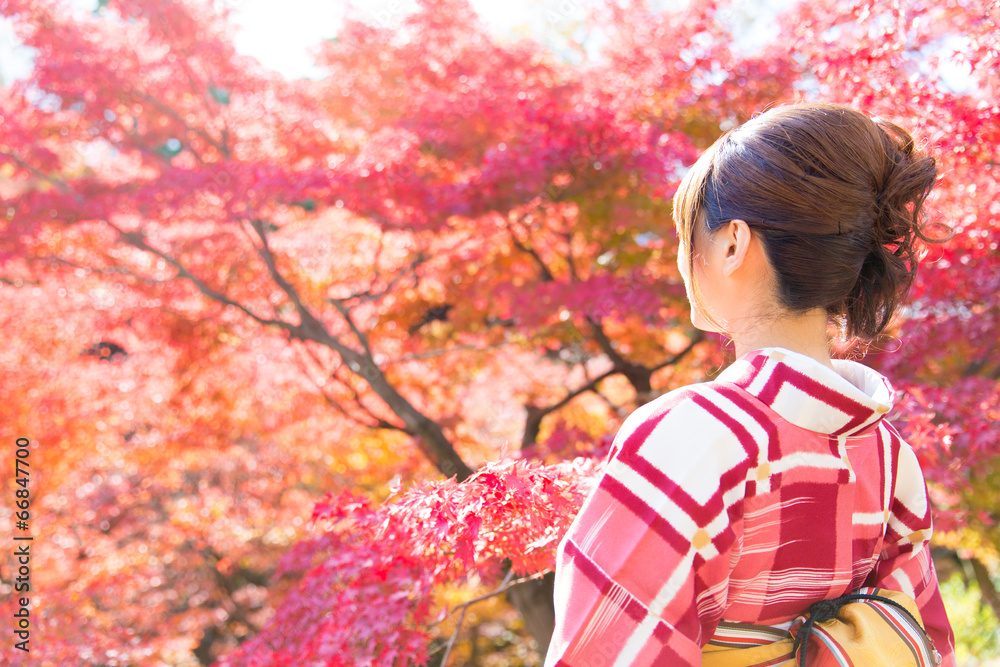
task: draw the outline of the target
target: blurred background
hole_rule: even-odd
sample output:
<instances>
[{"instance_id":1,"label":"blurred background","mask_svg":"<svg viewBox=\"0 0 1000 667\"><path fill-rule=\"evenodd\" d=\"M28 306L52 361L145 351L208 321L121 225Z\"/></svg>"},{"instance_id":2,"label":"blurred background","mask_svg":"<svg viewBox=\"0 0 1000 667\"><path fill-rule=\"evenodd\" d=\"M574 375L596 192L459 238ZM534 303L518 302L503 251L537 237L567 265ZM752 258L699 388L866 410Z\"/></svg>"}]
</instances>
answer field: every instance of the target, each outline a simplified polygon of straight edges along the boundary
<instances>
[{"instance_id":1,"label":"blurred background","mask_svg":"<svg viewBox=\"0 0 1000 667\"><path fill-rule=\"evenodd\" d=\"M0 0L0 323L0 439L30 439L30 481L0 481L0 519L16 535L15 492L30 489L32 653L0 646L4 662L29 665L540 665L551 629L551 573L555 546L580 505L622 420L637 407L676 386L712 379L734 356L725 339L693 330L678 269L670 198L688 166L720 133L775 104L799 100L838 101L899 122L939 161L940 181L927 206L930 222L956 231L948 244L927 244L910 302L881 340L837 344L839 356L861 359L894 380L898 402L890 417L918 453L936 508L935 560L963 666L1000 665L997 508L1000 485L1000 300L1000 108L1000 12L996 1L801 2L477 1L267 2L260 0ZM0 561L0 614L17 608L15 562Z\"/></svg>"}]
</instances>

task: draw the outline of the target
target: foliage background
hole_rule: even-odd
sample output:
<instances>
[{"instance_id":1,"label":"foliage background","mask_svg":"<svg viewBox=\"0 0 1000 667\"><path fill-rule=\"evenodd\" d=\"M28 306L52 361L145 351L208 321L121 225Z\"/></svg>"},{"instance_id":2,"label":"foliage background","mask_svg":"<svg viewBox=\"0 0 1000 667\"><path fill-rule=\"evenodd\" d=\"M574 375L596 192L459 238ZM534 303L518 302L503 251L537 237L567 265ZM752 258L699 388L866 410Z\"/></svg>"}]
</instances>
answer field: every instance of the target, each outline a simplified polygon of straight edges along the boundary
<instances>
[{"instance_id":1,"label":"foliage background","mask_svg":"<svg viewBox=\"0 0 1000 667\"><path fill-rule=\"evenodd\" d=\"M5 85L0 107L0 316L8 342L0 352L0 439L32 438L34 535L33 653L28 660L5 644L3 658L23 664L256 664L305 659L331 664L402 664L425 655L432 664L537 664L543 625L544 578L508 590L508 570L529 578L551 567L552 550L592 479L621 418L661 391L712 377L731 358L724 341L691 330L676 265L669 198L685 166L724 129L779 101L819 98L845 102L901 122L939 159L943 175L930 209L958 232L952 243L930 249L905 317L864 358L894 379L904 398L894 417L919 453L938 506L938 565L967 666L998 657L997 522L1000 236L997 2L816 2L781 6L782 18L759 17L748 3L551 3L537 9L546 33L492 37L464 1L433 0L357 13L315 51L318 79L289 79L236 52L225 3L103 0L90 7L47 1L0 0L0 8L38 55L29 78ZM9 559L0 568L0 615L10 613L14 569ZM4 476L0 496L13 498L14 480ZM14 531L10 502L0 512Z\"/></svg>"}]
</instances>

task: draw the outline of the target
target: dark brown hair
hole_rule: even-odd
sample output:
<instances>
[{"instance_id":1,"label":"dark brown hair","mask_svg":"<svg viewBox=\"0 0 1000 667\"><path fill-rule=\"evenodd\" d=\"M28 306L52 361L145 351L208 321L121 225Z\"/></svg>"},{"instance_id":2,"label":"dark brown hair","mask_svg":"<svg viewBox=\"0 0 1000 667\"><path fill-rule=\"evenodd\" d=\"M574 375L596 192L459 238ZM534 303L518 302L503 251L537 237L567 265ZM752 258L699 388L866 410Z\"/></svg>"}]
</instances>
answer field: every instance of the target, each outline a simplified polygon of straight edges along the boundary
<instances>
[{"instance_id":1,"label":"dark brown hair","mask_svg":"<svg viewBox=\"0 0 1000 667\"><path fill-rule=\"evenodd\" d=\"M844 335L874 338L885 328L913 281L919 259L915 240L942 241L925 235L921 208L938 174L934 159L916 150L911 136L902 128L882 119L873 119L848 107L830 104L797 104L776 107L727 132L701 156L684 178L673 200L673 213L680 237L686 242L693 281L694 227L703 223L710 234L732 219L744 219L761 241L777 279L778 299L792 313L823 307L832 316L843 316Z\"/></svg>"}]
</instances>

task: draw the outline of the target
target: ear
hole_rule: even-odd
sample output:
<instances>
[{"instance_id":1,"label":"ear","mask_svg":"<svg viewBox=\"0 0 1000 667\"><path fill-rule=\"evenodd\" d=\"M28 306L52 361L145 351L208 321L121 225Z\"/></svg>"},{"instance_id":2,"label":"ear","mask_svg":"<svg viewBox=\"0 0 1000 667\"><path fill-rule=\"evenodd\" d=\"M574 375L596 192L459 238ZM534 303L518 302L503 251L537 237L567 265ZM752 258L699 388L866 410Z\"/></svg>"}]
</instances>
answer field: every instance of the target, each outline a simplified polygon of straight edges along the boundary
<instances>
[{"instance_id":1,"label":"ear","mask_svg":"<svg viewBox=\"0 0 1000 667\"><path fill-rule=\"evenodd\" d=\"M735 219L728 222L723 233L719 235L719 241L724 241L725 248L722 266L723 276L730 276L744 265L748 256L753 237L751 230L745 220Z\"/></svg>"}]
</instances>

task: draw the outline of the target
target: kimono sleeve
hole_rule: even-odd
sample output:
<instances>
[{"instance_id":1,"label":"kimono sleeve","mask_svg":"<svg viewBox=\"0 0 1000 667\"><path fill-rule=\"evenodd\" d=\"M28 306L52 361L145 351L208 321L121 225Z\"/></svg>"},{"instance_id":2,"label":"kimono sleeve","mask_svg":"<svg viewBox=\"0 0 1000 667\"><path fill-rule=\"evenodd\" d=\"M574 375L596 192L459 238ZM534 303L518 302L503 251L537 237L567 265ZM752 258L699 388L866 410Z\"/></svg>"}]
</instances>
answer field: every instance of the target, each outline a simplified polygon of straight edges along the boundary
<instances>
[{"instance_id":1,"label":"kimono sleeve","mask_svg":"<svg viewBox=\"0 0 1000 667\"><path fill-rule=\"evenodd\" d=\"M604 665L701 665L701 648L713 634L726 604L731 563L742 543L742 514L747 471L756 460L755 446L746 432L718 405L718 396L705 389L677 390L640 409L627 420L616 437L608 467L559 546L555 582L556 627L545 661L547 667L598 667Z\"/></svg>"},{"instance_id":2,"label":"kimono sleeve","mask_svg":"<svg viewBox=\"0 0 1000 667\"><path fill-rule=\"evenodd\" d=\"M953 634L940 593L929 544L933 529L930 505L926 485L915 454L907 444L902 443L899 455L896 481L886 533L885 546L865 584L886 589L900 591L914 598L925 627L943 658L942 667L955 667L956 663Z\"/></svg>"}]
</instances>

